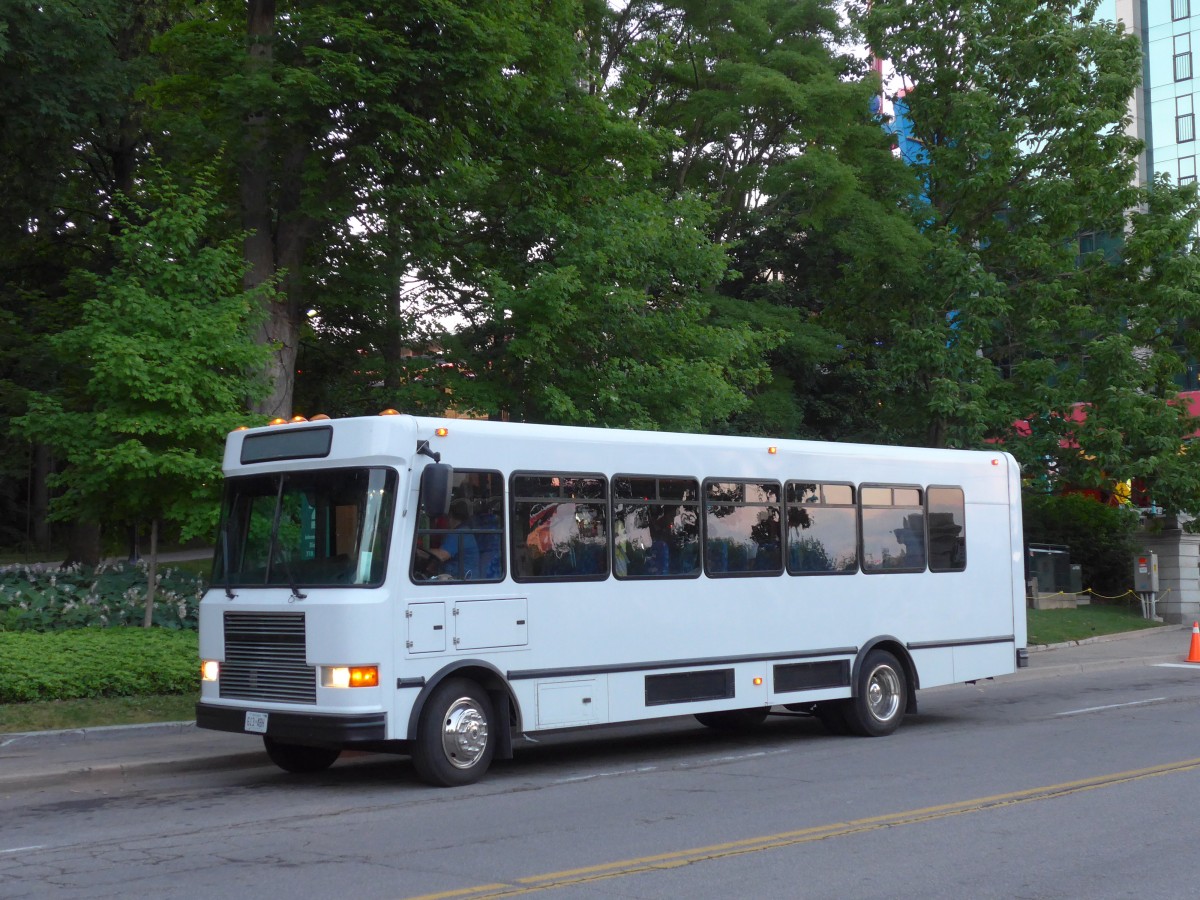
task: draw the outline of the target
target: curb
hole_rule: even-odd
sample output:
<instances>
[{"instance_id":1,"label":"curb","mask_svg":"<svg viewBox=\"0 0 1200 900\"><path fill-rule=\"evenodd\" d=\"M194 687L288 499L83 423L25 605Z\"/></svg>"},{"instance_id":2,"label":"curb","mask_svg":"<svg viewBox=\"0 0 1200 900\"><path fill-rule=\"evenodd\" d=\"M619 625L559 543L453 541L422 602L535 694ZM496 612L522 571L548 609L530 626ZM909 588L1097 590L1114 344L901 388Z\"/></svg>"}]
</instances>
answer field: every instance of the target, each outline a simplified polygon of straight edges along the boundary
<instances>
[{"instance_id":1,"label":"curb","mask_svg":"<svg viewBox=\"0 0 1200 900\"><path fill-rule=\"evenodd\" d=\"M125 739L131 737L175 733L182 733L195 730L195 721L179 721L127 725L99 726L48 731L18 732L0 734L0 750L18 744L25 746L35 746L49 744L76 743L91 740Z\"/></svg>"},{"instance_id":2,"label":"curb","mask_svg":"<svg viewBox=\"0 0 1200 900\"><path fill-rule=\"evenodd\" d=\"M1030 652L1040 652L1050 650L1061 649L1133 638L1174 631L1190 630L1191 626L1183 625L1165 625L1156 627L1127 632L1121 632L1053 644L1035 645L1029 645L1026 649Z\"/></svg>"}]
</instances>

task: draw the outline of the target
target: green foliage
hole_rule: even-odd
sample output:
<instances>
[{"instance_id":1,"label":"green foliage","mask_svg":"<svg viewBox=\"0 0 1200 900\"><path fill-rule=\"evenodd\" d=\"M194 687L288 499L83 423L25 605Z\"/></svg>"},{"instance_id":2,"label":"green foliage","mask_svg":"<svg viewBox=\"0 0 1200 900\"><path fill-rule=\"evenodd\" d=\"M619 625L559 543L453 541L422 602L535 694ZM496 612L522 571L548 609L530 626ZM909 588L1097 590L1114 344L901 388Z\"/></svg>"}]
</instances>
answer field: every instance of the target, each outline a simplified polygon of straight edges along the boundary
<instances>
[{"instance_id":1,"label":"green foliage","mask_svg":"<svg viewBox=\"0 0 1200 900\"><path fill-rule=\"evenodd\" d=\"M1022 499L1025 541L1031 543L1063 544L1069 546L1071 563L1081 565L1084 588L1109 597L1122 595L1132 588L1132 561L1137 549L1136 535L1139 519L1137 512L1127 507L1105 505L1087 496L1076 494L1059 495L1025 492Z\"/></svg>"},{"instance_id":2,"label":"green foliage","mask_svg":"<svg viewBox=\"0 0 1200 900\"><path fill-rule=\"evenodd\" d=\"M1103 487L1135 477L1146 480L1156 501L1176 511L1200 510L1200 462L1177 452L1192 427L1175 401L1175 379L1194 346L1189 325L1200 313L1200 262L1192 242L1199 211L1193 189L1179 190L1161 179L1142 190L1133 184L1139 144L1127 133L1128 101L1143 75L1137 36L1095 18L1096 4L1061 0L915 0L860 5L870 46L893 63L909 89L903 99L921 154L910 162L922 185L907 203L929 242L928 250L895 272L877 309L878 331L854 331L855 344L874 361L885 430L903 440L977 447L987 438L1002 440L1029 473L1045 473L1057 487ZM1108 236L1121 248L1114 253L1081 253L1080 234ZM1016 421L1026 423L1021 439L1013 433Z\"/></svg>"},{"instance_id":3,"label":"green foliage","mask_svg":"<svg viewBox=\"0 0 1200 900\"><path fill-rule=\"evenodd\" d=\"M49 340L64 365L77 367L81 382L31 396L29 413L15 423L28 438L52 447L67 465L51 482L61 490L53 506L55 516L108 523L161 519L182 524L182 539L210 532L214 523L224 436L246 420L244 403L256 391L254 376L266 353L251 341L257 298L240 287L244 267L235 236L213 244L206 237L215 208L215 192L201 172L191 190L183 190L160 168L142 186L139 197L124 197L113 216L122 228L111 238L116 264L108 276L77 272L77 290L82 298L80 321Z\"/></svg>"},{"instance_id":4,"label":"green foliage","mask_svg":"<svg viewBox=\"0 0 1200 900\"><path fill-rule=\"evenodd\" d=\"M0 632L46 632L70 629L134 625L143 621L147 589L147 568L143 565L119 566L90 568L77 565L53 568L19 565L0 567ZM197 623L198 605L205 588L205 579L180 569L168 568L158 572L153 625L170 630L195 630Z\"/></svg>"},{"instance_id":5,"label":"green foliage","mask_svg":"<svg viewBox=\"0 0 1200 900\"><path fill-rule=\"evenodd\" d=\"M197 638L195 632L132 628L80 629L49 633L0 633L0 703L198 692L199 685Z\"/></svg>"}]
</instances>

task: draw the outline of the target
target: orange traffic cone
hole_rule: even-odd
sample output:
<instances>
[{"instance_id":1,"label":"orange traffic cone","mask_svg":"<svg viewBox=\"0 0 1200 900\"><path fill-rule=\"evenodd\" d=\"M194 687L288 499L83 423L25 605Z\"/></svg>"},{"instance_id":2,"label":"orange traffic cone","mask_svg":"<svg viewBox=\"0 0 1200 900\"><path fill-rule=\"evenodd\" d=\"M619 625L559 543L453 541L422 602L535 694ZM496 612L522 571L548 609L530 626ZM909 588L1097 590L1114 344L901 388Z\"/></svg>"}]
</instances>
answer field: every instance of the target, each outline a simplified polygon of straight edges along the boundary
<instances>
[{"instance_id":1,"label":"orange traffic cone","mask_svg":"<svg viewBox=\"0 0 1200 900\"><path fill-rule=\"evenodd\" d=\"M1200 623L1194 622L1193 626L1189 653L1184 662L1200 664Z\"/></svg>"}]
</instances>

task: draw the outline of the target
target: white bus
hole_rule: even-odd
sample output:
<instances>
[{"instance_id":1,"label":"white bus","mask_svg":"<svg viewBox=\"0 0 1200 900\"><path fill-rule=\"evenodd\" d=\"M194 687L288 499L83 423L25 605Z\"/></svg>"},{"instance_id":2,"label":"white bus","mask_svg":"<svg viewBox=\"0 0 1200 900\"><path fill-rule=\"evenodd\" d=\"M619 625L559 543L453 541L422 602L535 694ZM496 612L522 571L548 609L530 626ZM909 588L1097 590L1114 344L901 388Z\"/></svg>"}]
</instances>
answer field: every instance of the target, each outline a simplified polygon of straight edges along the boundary
<instances>
[{"instance_id":1,"label":"white bus","mask_svg":"<svg viewBox=\"0 0 1200 900\"><path fill-rule=\"evenodd\" d=\"M812 714L833 731L887 735L916 707L915 690L1007 674L1024 664L1026 639L1019 473L1013 458L1000 451L956 451L550 426L389 415L259 427L229 435L224 462L226 484L212 586L200 604L201 697L196 710L199 727L261 735L271 761L291 772L324 770L347 748L409 753L420 777L439 786L471 783L526 734L686 715L715 728L745 728L761 723L773 708Z\"/></svg>"}]
</instances>

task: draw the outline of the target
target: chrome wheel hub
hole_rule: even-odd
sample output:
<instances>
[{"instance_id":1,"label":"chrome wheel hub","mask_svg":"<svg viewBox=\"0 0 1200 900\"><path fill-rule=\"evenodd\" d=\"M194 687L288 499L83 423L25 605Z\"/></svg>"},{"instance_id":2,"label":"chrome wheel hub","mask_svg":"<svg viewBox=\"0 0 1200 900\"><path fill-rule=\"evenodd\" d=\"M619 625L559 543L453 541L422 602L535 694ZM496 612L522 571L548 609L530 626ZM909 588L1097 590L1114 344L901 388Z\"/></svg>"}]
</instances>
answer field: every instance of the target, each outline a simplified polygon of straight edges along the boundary
<instances>
[{"instance_id":1,"label":"chrome wheel hub","mask_svg":"<svg viewBox=\"0 0 1200 900\"><path fill-rule=\"evenodd\" d=\"M871 715L880 722L888 722L899 713L901 690L898 673L888 666L880 666L871 672L867 686L867 702Z\"/></svg>"},{"instance_id":2,"label":"chrome wheel hub","mask_svg":"<svg viewBox=\"0 0 1200 900\"><path fill-rule=\"evenodd\" d=\"M446 713L442 730L442 746L447 759L454 766L461 769L467 769L479 762L487 747L488 729L486 718L470 697L462 697L452 703Z\"/></svg>"}]
</instances>

